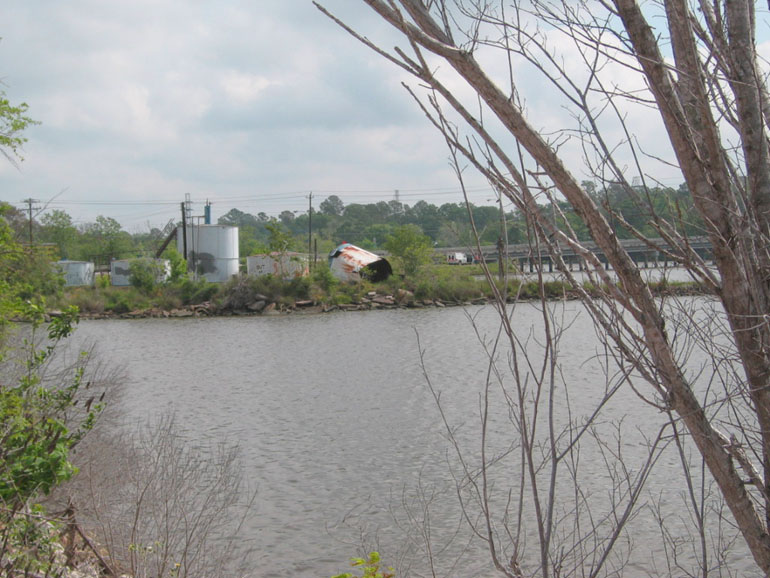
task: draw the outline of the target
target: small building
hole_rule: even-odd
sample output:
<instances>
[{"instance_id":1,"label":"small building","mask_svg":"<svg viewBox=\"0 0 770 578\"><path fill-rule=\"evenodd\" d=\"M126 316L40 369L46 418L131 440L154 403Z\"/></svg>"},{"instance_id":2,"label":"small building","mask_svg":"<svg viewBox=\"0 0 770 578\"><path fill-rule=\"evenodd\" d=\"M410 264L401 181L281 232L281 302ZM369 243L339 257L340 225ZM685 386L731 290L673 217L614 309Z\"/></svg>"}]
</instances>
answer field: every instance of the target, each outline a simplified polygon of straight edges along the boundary
<instances>
[{"instance_id":1,"label":"small building","mask_svg":"<svg viewBox=\"0 0 770 578\"><path fill-rule=\"evenodd\" d=\"M171 273L171 268L170 261L166 259L135 258L133 259L112 260L110 267L110 277L112 286L129 286L131 283L131 273L130 269L132 263L144 261L149 262L156 267L156 282L161 283L167 280Z\"/></svg>"},{"instance_id":2,"label":"small building","mask_svg":"<svg viewBox=\"0 0 770 578\"><path fill-rule=\"evenodd\" d=\"M247 257L247 274L251 276L260 276L271 275L283 279L288 279L306 276L309 274L309 256L305 254L293 252L274 252L267 254L258 254Z\"/></svg>"},{"instance_id":3,"label":"small building","mask_svg":"<svg viewBox=\"0 0 770 578\"><path fill-rule=\"evenodd\" d=\"M344 281L358 281L365 279L374 282L384 281L393 273L391 265L385 258L348 243L344 243L333 250L329 256L329 266L332 273L338 278Z\"/></svg>"},{"instance_id":4,"label":"small building","mask_svg":"<svg viewBox=\"0 0 770 578\"><path fill-rule=\"evenodd\" d=\"M58 270L64 278L66 286L90 286L94 284L95 267L93 262L64 260L53 263L54 268Z\"/></svg>"}]
</instances>

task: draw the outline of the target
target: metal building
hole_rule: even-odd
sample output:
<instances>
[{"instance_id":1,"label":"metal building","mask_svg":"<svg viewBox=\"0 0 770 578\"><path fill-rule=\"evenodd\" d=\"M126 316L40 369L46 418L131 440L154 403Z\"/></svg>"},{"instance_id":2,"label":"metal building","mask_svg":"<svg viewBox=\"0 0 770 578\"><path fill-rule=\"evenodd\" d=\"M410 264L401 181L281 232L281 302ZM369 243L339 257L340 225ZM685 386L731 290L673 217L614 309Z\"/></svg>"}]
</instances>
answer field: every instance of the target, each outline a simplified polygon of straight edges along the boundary
<instances>
[{"instance_id":1,"label":"metal building","mask_svg":"<svg viewBox=\"0 0 770 578\"><path fill-rule=\"evenodd\" d=\"M258 254L247 257L247 274L253 276L263 276L269 274L284 279L288 279L305 276L309 274L309 256L305 254L293 252L281 253L275 252L268 254Z\"/></svg>"},{"instance_id":2,"label":"metal building","mask_svg":"<svg viewBox=\"0 0 770 578\"><path fill-rule=\"evenodd\" d=\"M149 261L158 264L158 274L156 278L156 282L160 283L166 280L170 276L171 270L170 261L165 259L133 258L135 259L129 259L113 260L110 265L110 277L112 286L128 286L132 283L130 278L131 274L130 269L131 263L138 261Z\"/></svg>"},{"instance_id":3,"label":"metal building","mask_svg":"<svg viewBox=\"0 0 770 578\"><path fill-rule=\"evenodd\" d=\"M93 262L64 260L53 263L55 268L59 270L64 277L66 286L89 286L94 284L95 267Z\"/></svg>"}]
</instances>

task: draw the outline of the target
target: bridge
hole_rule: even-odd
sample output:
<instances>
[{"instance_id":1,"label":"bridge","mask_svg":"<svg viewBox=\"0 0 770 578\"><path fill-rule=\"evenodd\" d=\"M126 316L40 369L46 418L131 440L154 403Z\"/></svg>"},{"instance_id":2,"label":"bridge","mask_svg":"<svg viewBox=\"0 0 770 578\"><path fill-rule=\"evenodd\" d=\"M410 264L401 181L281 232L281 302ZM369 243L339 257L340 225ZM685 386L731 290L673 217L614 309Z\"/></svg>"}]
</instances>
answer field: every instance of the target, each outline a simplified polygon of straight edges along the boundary
<instances>
[{"instance_id":1,"label":"bridge","mask_svg":"<svg viewBox=\"0 0 770 578\"><path fill-rule=\"evenodd\" d=\"M670 264L670 260L665 253L654 248L649 245L659 246L665 250L670 249L668 242L661 238L652 238L648 244L635 238L620 240L621 244L635 262L643 268L651 267L666 266ZM541 255L537 255L530 244L514 244L507 247L506 257L508 261L518 261L519 270L524 271L527 267L532 273L537 262L541 263L553 272L553 261L546 251ZM486 262L496 262L499 258L499 248L495 245L481 246L481 256L476 248L460 247L436 248L435 253L442 255L457 253L472 254L474 262L482 259ZM688 238L689 246L702 258L707 261L713 259L711 243L706 236ZM581 270L584 264L582 258L570 246L561 246L562 257L572 271L574 265ZM602 250L592 241L582 241L581 245L595 254L608 270L609 264Z\"/></svg>"}]
</instances>

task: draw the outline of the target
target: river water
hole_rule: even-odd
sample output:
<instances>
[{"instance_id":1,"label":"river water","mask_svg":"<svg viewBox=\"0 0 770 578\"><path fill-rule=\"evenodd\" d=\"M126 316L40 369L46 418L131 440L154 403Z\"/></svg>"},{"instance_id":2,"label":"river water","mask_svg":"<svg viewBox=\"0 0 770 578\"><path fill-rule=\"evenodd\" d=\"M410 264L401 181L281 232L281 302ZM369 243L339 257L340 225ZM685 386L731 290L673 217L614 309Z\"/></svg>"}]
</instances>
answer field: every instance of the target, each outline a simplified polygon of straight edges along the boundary
<instances>
[{"instance_id":1,"label":"river water","mask_svg":"<svg viewBox=\"0 0 770 578\"><path fill-rule=\"evenodd\" d=\"M479 456L481 402L489 369L487 351L497 334L497 317L491 306L462 308L397 310L307 315L186 319L81 321L76 337L83 343L96 342L99 356L125 369L127 381L119 410L128 424L172 411L191 445L225 441L239 444L245 477L258 488L256 504L244 528L243 541L255 549L250 574L257 577L327 577L345 570L348 557L359 554L357 546L376 547L403 570L399 577L429 575L418 536L428 517L434 549L456 537L437 557L437 576L491 576L488 553L478 541L468 542L468 532L459 509L454 480L459 467L427 378L441 397L441 405L470 464ZM561 399L569 399L569 415L562 404L556 414L578 418L589 413L606 388L606 370L596 331L579 303L553 305L565 328L559 346L563 375L557 377ZM611 450L613 431L622 429L626 436L616 449L630 456L632 467L639 469L647 446L646 438L656 433L666 419L624 387L609 401L602 423ZM626 576L659 575L666 562L654 516L642 514L635 518L626 542L634 542ZM677 509L673 528L687 524L687 514L678 507L684 488L675 451L663 452L643 494ZM601 510L614 476L606 467L600 443L585 443L580 458L586 500ZM536 358L542 353L541 311L536 304L520 304L513 315L514 330ZM511 439L512 419L506 399L495 392L488 430L490 450L503 451ZM515 458L496 480L515 489ZM536 559L536 535L529 523L530 558ZM493 353L505 371L511 358ZM508 499L502 488L495 499ZM510 387L509 372L500 377ZM570 477L567 466L558 475Z\"/></svg>"}]
</instances>

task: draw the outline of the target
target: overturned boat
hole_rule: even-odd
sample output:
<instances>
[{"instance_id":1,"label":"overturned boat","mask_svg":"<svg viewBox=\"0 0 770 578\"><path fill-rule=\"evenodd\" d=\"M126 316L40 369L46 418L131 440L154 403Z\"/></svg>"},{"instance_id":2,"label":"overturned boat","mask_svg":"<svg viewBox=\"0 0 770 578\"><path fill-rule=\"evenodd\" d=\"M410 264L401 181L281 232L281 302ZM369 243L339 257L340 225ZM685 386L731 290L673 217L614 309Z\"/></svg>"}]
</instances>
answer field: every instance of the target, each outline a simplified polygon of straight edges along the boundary
<instances>
[{"instance_id":1,"label":"overturned boat","mask_svg":"<svg viewBox=\"0 0 770 578\"><path fill-rule=\"evenodd\" d=\"M343 243L334 249L329 256L329 266L332 273L338 278L344 281L358 281L364 279L374 282L384 281L393 273L391 265L385 258L348 243Z\"/></svg>"}]
</instances>

